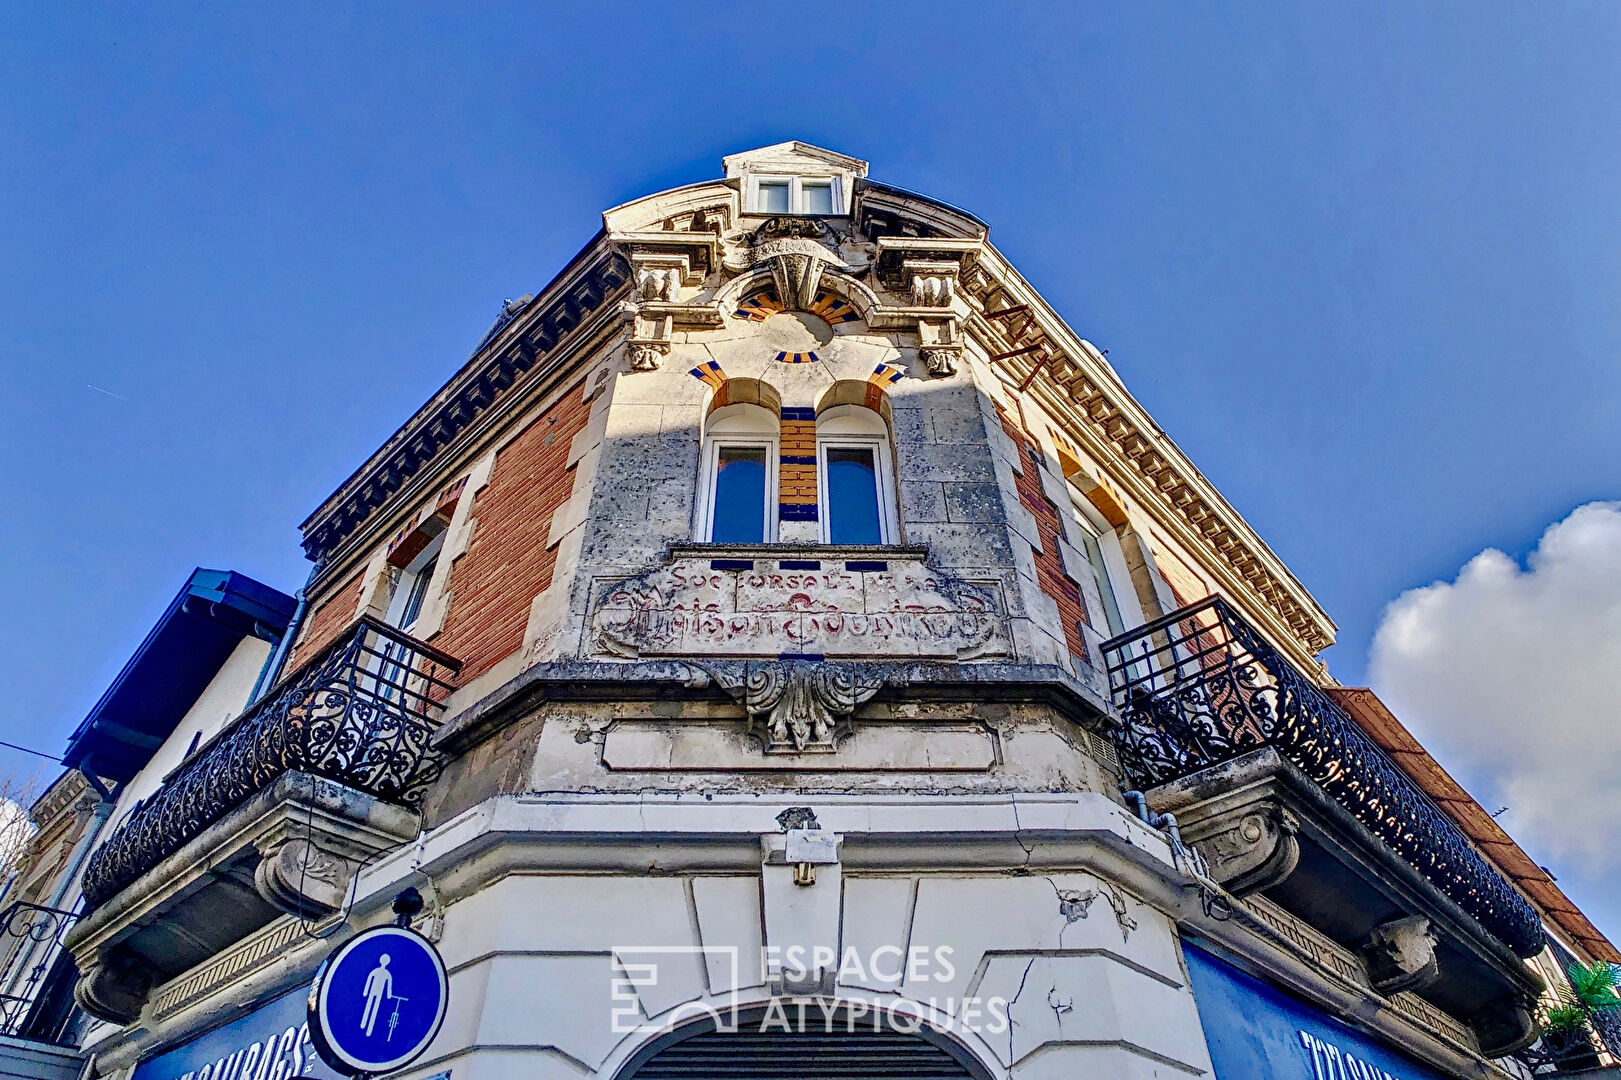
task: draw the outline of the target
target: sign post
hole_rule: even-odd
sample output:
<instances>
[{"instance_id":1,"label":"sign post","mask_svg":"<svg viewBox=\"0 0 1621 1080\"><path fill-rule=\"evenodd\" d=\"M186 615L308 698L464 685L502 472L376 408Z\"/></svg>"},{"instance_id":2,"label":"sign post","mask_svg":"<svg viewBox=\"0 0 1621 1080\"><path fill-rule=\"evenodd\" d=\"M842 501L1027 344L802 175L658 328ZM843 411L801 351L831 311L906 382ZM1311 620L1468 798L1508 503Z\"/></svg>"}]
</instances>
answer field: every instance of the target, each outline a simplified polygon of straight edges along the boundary
<instances>
[{"instance_id":1,"label":"sign post","mask_svg":"<svg viewBox=\"0 0 1621 1080\"><path fill-rule=\"evenodd\" d=\"M308 1027L315 1052L336 1071L357 1078L389 1073L417 1059L427 1048L442 1026L448 1002L448 981L444 964L433 944L402 925L367 929L338 948L322 965L311 986L308 1003Z\"/></svg>"}]
</instances>

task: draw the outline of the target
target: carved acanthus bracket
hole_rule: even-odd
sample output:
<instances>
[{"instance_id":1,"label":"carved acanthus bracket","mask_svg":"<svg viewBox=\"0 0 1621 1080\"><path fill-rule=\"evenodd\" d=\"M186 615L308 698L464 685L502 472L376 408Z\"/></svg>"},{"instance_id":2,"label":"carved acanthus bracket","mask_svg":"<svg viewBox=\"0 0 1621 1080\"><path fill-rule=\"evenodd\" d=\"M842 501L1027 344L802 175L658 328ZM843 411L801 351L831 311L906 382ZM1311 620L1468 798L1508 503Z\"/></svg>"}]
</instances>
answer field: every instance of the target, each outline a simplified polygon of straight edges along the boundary
<instances>
[{"instance_id":1,"label":"carved acanthus bracket","mask_svg":"<svg viewBox=\"0 0 1621 1080\"><path fill-rule=\"evenodd\" d=\"M883 666L822 661L778 661L746 664L740 669L718 669L711 672L718 684L743 703L749 718L750 732L760 739L767 754L835 752L837 741L849 733L853 711L875 695L885 682Z\"/></svg>"},{"instance_id":2,"label":"carved acanthus bracket","mask_svg":"<svg viewBox=\"0 0 1621 1080\"><path fill-rule=\"evenodd\" d=\"M1376 989L1387 995L1406 990L1417 990L1432 984L1440 977L1435 942L1429 919L1422 916L1411 916L1390 921L1375 928L1361 948L1371 981Z\"/></svg>"},{"instance_id":3,"label":"carved acanthus bracket","mask_svg":"<svg viewBox=\"0 0 1621 1080\"><path fill-rule=\"evenodd\" d=\"M1219 780L1206 784L1194 777L1181 786L1167 785L1150 793L1176 815L1183 841L1193 845L1208 864L1210 877L1238 896L1247 895L1282 883L1297 868L1300 858L1299 819L1268 782L1227 784Z\"/></svg>"},{"instance_id":4,"label":"carved acanthus bracket","mask_svg":"<svg viewBox=\"0 0 1621 1080\"><path fill-rule=\"evenodd\" d=\"M360 864L337 855L304 839L291 839L265 852L254 873L255 889L269 902L281 910L307 917L329 915L342 909L354 875Z\"/></svg>"},{"instance_id":5,"label":"carved acanthus bracket","mask_svg":"<svg viewBox=\"0 0 1621 1080\"><path fill-rule=\"evenodd\" d=\"M971 266L978 242L955 240L886 237L879 239L878 278L885 287L908 297L911 304L897 312L915 323L921 358L931 375L939 377L954 375L961 357L964 336L961 318L955 303L965 271Z\"/></svg>"},{"instance_id":6,"label":"carved acanthus bracket","mask_svg":"<svg viewBox=\"0 0 1621 1080\"><path fill-rule=\"evenodd\" d=\"M1198 821L1191 830L1183 826L1184 838L1194 843L1209 864L1212 878L1236 895L1242 896L1279 884L1293 872L1299 861L1298 821L1291 812L1274 802L1265 801L1236 808Z\"/></svg>"}]
</instances>

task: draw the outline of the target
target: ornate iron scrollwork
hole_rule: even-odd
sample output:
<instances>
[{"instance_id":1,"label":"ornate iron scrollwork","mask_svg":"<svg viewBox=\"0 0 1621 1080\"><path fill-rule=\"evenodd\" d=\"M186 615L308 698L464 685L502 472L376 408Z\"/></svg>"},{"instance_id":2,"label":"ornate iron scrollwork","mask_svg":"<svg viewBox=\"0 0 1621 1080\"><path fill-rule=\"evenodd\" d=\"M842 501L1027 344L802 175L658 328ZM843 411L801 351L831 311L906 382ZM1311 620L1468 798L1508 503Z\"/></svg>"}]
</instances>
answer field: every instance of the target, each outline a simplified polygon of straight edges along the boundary
<instances>
[{"instance_id":1,"label":"ornate iron scrollwork","mask_svg":"<svg viewBox=\"0 0 1621 1080\"><path fill-rule=\"evenodd\" d=\"M1289 663L1223 599L1212 597L1103 643L1113 699L1124 721L1116 736L1122 763L1136 785L1145 788L1182 778L1265 745L1273 747L1476 920L1524 958L1537 954L1544 944L1540 920L1531 905L1473 849L1461 831L1342 709Z\"/></svg>"},{"instance_id":2,"label":"ornate iron scrollwork","mask_svg":"<svg viewBox=\"0 0 1621 1080\"><path fill-rule=\"evenodd\" d=\"M327 778L378 798L415 809L442 769L441 755L429 746L459 661L367 616L300 668L190 758L96 850L86 866L83 889L88 905L100 905L287 772L300 771Z\"/></svg>"},{"instance_id":3,"label":"ornate iron scrollwork","mask_svg":"<svg viewBox=\"0 0 1621 1080\"><path fill-rule=\"evenodd\" d=\"M4 971L0 973L0 986L9 987L10 993L0 993L0 1035L20 1036L29 1027L44 980L59 952L62 939L79 917L77 912L19 901L0 909L0 949L9 949Z\"/></svg>"}]
</instances>

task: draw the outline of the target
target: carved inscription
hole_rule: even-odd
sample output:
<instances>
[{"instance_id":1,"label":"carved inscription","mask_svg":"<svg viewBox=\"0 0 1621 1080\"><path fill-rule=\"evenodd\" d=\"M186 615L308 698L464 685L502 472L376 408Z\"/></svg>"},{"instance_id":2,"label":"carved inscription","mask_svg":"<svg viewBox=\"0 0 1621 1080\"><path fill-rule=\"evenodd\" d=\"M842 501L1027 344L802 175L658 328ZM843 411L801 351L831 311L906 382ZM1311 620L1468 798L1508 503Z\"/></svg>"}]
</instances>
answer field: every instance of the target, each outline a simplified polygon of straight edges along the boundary
<instances>
[{"instance_id":1,"label":"carved inscription","mask_svg":"<svg viewBox=\"0 0 1621 1080\"><path fill-rule=\"evenodd\" d=\"M715 569L708 560L685 559L600 589L594 620L599 650L616 656L770 656L800 654L968 659L1005 654L1006 641L995 593L989 588L942 575L918 562L892 562L882 571L745 569Z\"/></svg>"}]
</instances>

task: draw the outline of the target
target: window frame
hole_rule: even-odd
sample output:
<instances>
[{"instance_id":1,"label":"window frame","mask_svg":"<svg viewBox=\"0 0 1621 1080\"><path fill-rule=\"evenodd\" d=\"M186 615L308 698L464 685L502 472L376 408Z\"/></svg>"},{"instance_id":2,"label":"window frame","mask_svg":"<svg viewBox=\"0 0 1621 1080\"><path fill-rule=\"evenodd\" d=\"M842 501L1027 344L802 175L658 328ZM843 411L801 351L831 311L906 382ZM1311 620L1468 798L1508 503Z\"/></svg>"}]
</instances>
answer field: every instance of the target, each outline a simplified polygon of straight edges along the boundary
<instances>
[{"instance_id":1,"label":"window frame","mask_svg":"<svg viewBox=\"0 0 1621 1080\"><path fill-rule=\"evenodd\" d=\"M833 513L828 482L827 450L835 448L870 449L874 452L876 491L879 515L880 547L901 544L896 482L887 424L882 415L861 405L846 404L831 407L818 416L816 441L819 541L824 545L835 546L831 536ZM859 415L855 410L869 414L886 432L825 432L824 428L846 417Z\"/></svg>"},{"instance_id":2,"label":"window frame","mask_svg":"<svg viewBox=\"0 0 1621 1080\"><path fill-rule=\"evenodd\" d=\"M807 175L760 173L749 175L747 189L747 213L753 215L776 215L783 212L768 211L761 208L760 186L762 182L787 182L789 189L789 201L788 215L821 217L843 216L843 203L842 178L833 174L817 174ZM826 183L830 191L832 211L826 214L814 213L806 210L804 187L807 182L818 184Z\"/></svg>"},{"instance_id":3,"label":"window frame","mask_svg":"<svg viewBox=\"0 0 1621 1080\"><path fill-rule=\"evenodd\" d=\"M1086 496L1071 482L1069 486L1071 509L1078 526L1090 534L1097 543L1105 581L1109 587L1119 625L1118 630L1109 623L1107 610L1088 613L1100 619L1097 624L1108 629L1105 640L1144 624L1141 606L1137 599L1123 547L1118 534ZM1130 588L1129 592L1122 593L1122 584ZM1083 550L1081 554L1090 561L1089 553ZM1094 573L1099 568L1093 564ZM1100 603L1105 602L1100 593Z\"/></svg>"},{"instance_id":4,"label":"window frame","mask_svg":"<svg viewBox=\"0 0 1621 1080\"><path fill-rule=\"evenodd\" d=\"M416 556L399 571L383 622L410 636L428 602L447 530L442 530L430 540ZM404 615L412 595L420 588L420 601L409 625L404 624Z\"/></svg>"},{"instance_id":5,"label":"window frame","mask_svg":"<svg viewBox=\"0 0 1621 1080\"><path fill-rule=\"evenodd\" d=\"M778 531L778 485L780 466L779 451L780 431L774 426L772 431L748 432L708 431L714 421L714 413L705 423L697 505L695 509L695 534L705 543L717 543L713 538L715 494L719 476L718 464L721 448L728 447L765 448L766 452L766 480L762 510L763 522L761 543L776 543ZM771 415L773 426L780 422L770 409L750 403L739 403Z\"/></svg>"}]
</instances>

